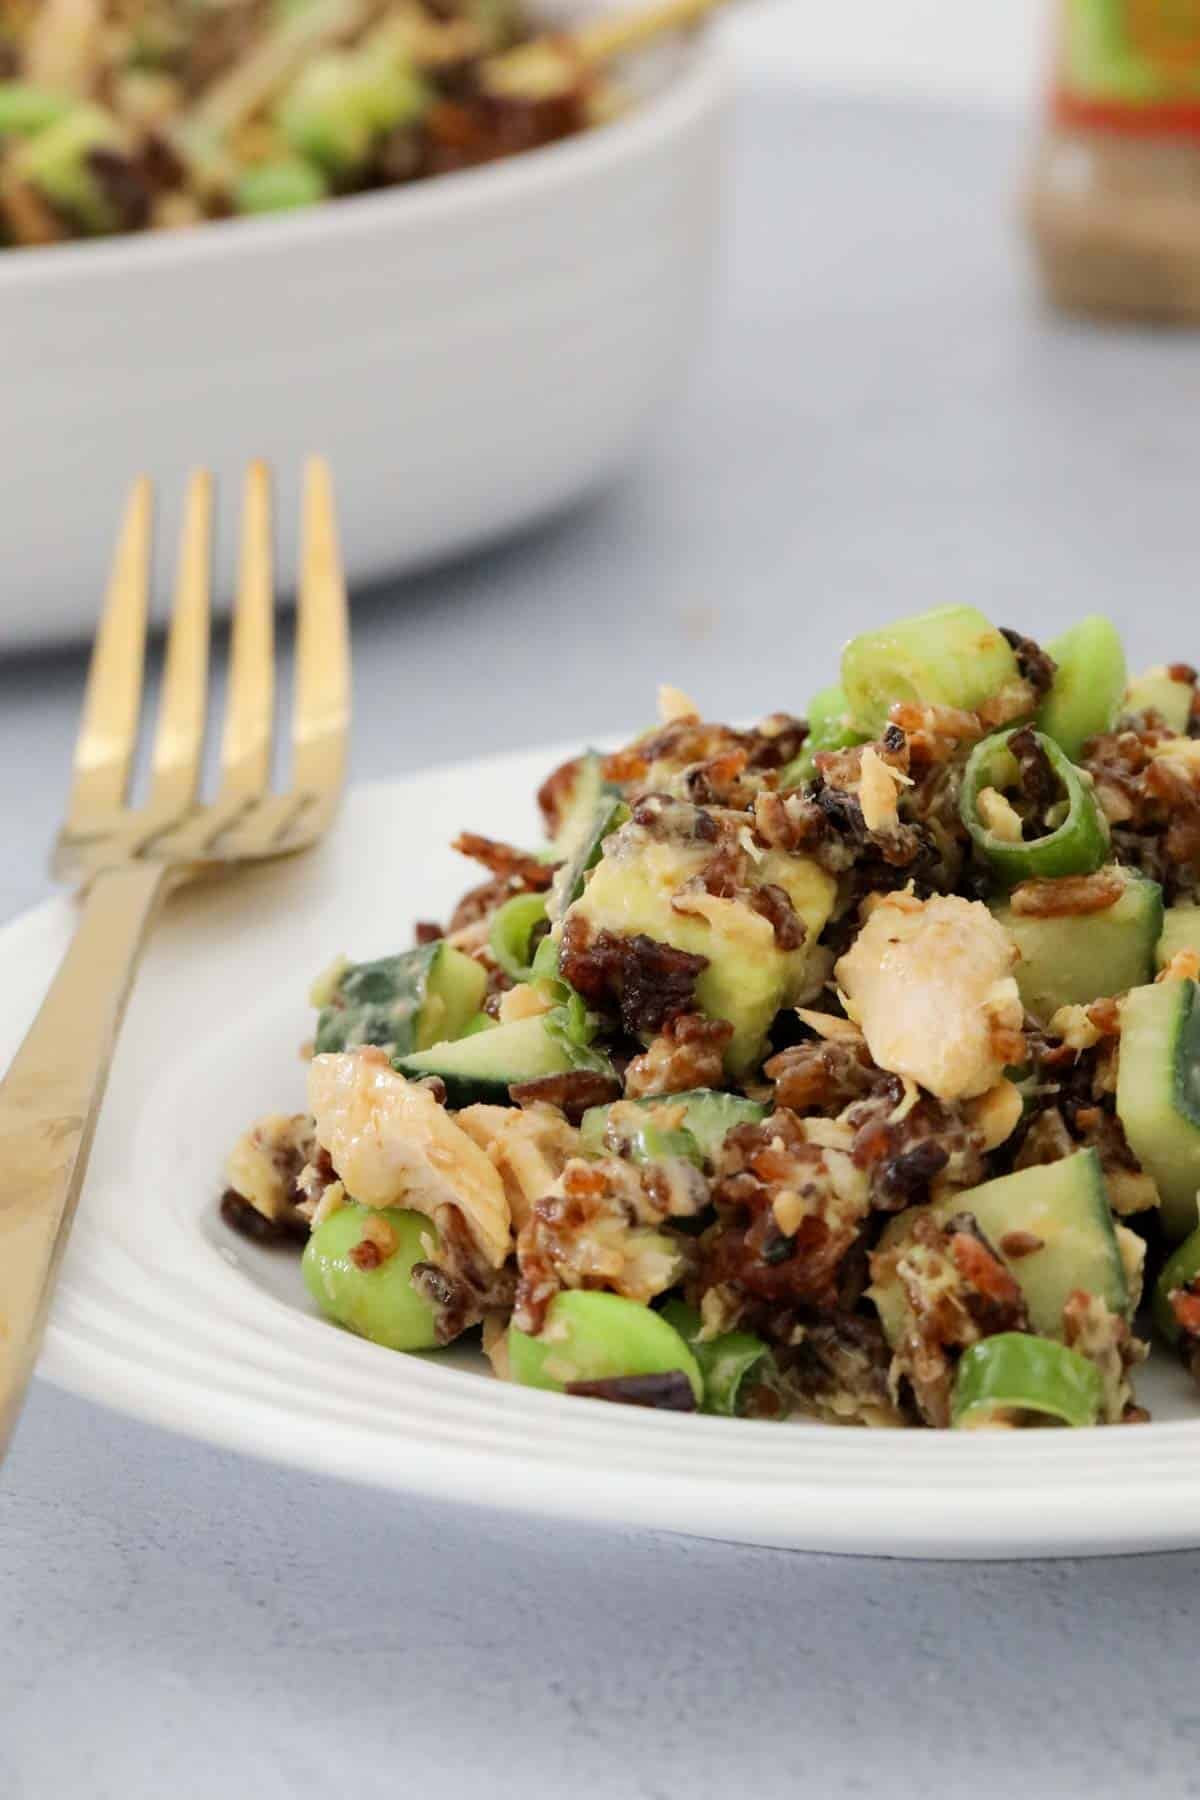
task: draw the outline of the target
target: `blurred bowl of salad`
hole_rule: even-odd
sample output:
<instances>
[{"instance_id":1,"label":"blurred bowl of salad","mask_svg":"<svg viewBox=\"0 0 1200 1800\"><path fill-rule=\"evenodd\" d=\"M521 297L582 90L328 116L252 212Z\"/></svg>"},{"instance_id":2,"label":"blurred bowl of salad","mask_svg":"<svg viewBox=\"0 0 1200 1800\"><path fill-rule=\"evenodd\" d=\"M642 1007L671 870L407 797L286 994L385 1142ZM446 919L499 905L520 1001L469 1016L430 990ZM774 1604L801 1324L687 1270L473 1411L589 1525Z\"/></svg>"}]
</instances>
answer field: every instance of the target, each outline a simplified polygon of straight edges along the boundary
<instances>
[{"instance_id":1,"label":"blurred bowl of salad","mask_svg":"<svg viewBox=\"0 0 1200 1800\"><path fill-rule=\"evenodd\" d=\"M617 472L680 370L711 271L725 79L720 54L705 36L640 31L597 0L559 0L530 14L506 0L0 0L0 363L10 425L0 448L7 576L0 601L0 648L64 639L90 629L112 508L131 471L147 468L171 488L198 461L231 476L254 453L287 467L315 449L334 460L351 580L374 581L459 553L566 505ZM704 0L668 0L673 19L701 9Z\"/></svg>"}]
</instances>

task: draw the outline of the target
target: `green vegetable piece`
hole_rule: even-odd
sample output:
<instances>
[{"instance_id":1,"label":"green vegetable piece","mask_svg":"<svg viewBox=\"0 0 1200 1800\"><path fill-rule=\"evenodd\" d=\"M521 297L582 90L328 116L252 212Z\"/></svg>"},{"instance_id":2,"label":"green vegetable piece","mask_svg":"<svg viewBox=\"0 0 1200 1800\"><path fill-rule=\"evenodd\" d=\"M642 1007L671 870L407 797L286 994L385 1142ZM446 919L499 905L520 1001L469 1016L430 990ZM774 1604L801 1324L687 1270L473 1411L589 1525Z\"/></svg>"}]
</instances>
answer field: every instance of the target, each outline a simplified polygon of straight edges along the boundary
<instances>
[{"instance_id":1,"label":"green vegetable piece","mask_svg":"<svg viewBox=\"0 0 1200 1800\"><path fill-rule=\"evenodd\" d=\"M1186 1287L1200 1276L1200 1227L1189 1235L1174 1251L1164 1266L1155 1285L1152 1303L1152 1312L1155 1324L1166 1340L1172 1344L1177 1343L1181 1334L1179 1324L1170 1303L1170 1297L1173 1292Z\"/></svg>"},{"instance_id":2,"label":"green vegetable piece","mask_svg":"<svg viewBox=\"0 0 1200 1800\"><path fill-rule=\"evenodd\" d=\"M593 814L582 834L573 853L557 874L553 889L553 908L556 918L560 918L583 891L587 875L600 860L605 839L630 818L630 808L619 796L604 793L596 804Z\"/></svg>"},{"instance_id":3,"label":"green vegetable piece","mask_svg":"<svg viewBox=\"0 0 1200 1800\"><path fill-rule=\"evenodd\" d=\"M536 980L545 979L553 981L565 989L567 984L561 981L558 972L559 944L548 936L544 936L538 944L532 960L531 977Z\"/></svg>"},{"instance_id":4,"label":"green vegetable piece","mask_svg":"<svg viewBox=\"0 0 1200 1800\"><path fill-rule=\"evenodd\" d=\"M1038 713L1038 728L1057 743L1069 758L1076 758L1087 739L1111 729L1121 709L1127 676L1123 644L1113 623L1101 615L1089 615L1047 647L1058 666L1051 687Z\"/></svg>"},{"instance_id":5,"label":"green vegetable piece","mask_svg":"<svg viewBox=\"0 0 1200 1800\"><path fill-rule=\"evenodd\" d=\"M1188 951L1200 952L1200 905L1180 902L1166 909L1162 919L1162 926L1155 954L1156 969L1162 970L1177 953Z\"/></svg>"},{"instance_id":6,"label":"green vegetable piece","mask_svg":"<svg viewBox=\"0 0 1200 1800\"><path fill-rule=\"evenodd\" d=\"M365 167L378 140L388 132L418 120L429 104L429 92L419 75L390 56L361 51L329 51L310 60L277 108L277 124L292 150L316 163L334 180L349 179Z\"/></svg>"},{"instance_id":7,"label":"green vegetable piece","mask_svg":"<svg viewBox=\"0 0 1200 1800\"><path fill-rule=\"evenodd\" d=\"M843 687L836 685L819 691L810 702L806 713L809 735L798 755L780 771L777 785L781 791L810 781L815 773L813 758L817 752L845 749L867 741L862 732L856 729L851 719L849 703Z\"/></svg>"},{"instance_id":8,"label":"green vegetable piece","mask_svg":"<svg viewBox=\"0 0 1200 1800\"><path fill-rule=\"evenodd\" d=\"M1200 990L1193 980L1170 979L1130 990L1122 1003L1116 1108L1129 1145L1158 1189L1164 1233L1174 1243L1184 1238L1198 1227L1197 1193L1200 1188Z\"/></svg>"},{"instance_id":9,"label":"green vegetable piece","mask_svg":"<svg viewBox=\"0 0 1200 1800\"><path fill-rule=\"evenodd\" d=\"M317 203L328 196L329 188L325 175L313 163L297 156L277 159L248 168L241 175L234 190L234 206L239 213L253 215L300 209Z\"/></svg>"},{"instance_id":10,"label":"green vegetable piece","mask_svg":"<svg viewBox=\"0 0 1200 1800\"><path fill-rule=\"evenodd\" d=\"M951 1409L951 1424L957 1428L986 1426L998 1422L996 1415L1015 1410L1037 1413L1072 1427L1094 1426L1099 1417L1103 1396L1102 1378L1095 1364L1065 1345L1015 1331L987 1337L965 1351L958 1364Z\"/></svg>"},{"instance_id":11,"label":"green vegetable piece","mask_svg":"<svg viewBox=\"0 0 1200 1800\"><path fill-rule=\"evenodd\" d=\"M975 711L1019 676L1015 655L1007 640L975 607L948 605L853 638L842 653L842 682L854 726L868 738L877 738L887 723L891 705L902 702L940 704Z\"/></svg>"},{"instance_id":12,"label":"green vegetable piece","mask_svg":"<svg viewBox=\"0 0 1200 1800\"><path fill-rule=\"evenodd\" d=\"M727 1019L735 1028L725 1050L725 1068L736 1079L761 1061L771 1020L803 991L813 949L832 911L836 890L832 878L812 860L772 848L755 864L754 885L782 887L805 928L804 941L794 948L781 949L750 895L722 903L717 917L684 913L674 904L680 885L692 871L699 873L707 851L704 845L662 857L659 846L642 844L631 825L606 840L603 853L566 918L584 920L593 932L604 931L626 939L640 934L706 959L695 985L695 1006L709 1017Z\"/></svg>"},{"instance_id":13,"label":"green vegetable piece","mask_svg":"<svg viewBox=\"0 0 1200 1800\"><path fill-rule=\"evenodd\" d=\"M523 1385L563 1392L569 1383L683 1371L688 1377L698 1407L705 1393L698 1363L683 1339L659 1314L629 1299L606 1292L561 1291L550 1304L542 1332L533 1337L510 1325L508 1335L509 1363L513 1380Z\"/></svg>"},{"instance_id":14,"label":"green vegetable piece","mask_svg":"<svg viewBox=\"0 0 1200 1800\"><path fill-rule=\"evenodd\" d=\"M576 759L569 793L561 801L558 808L558 828L553 841L546 849L545 858L548 862L561 863L568 861L576 854L583 839L588 835L601 800L606 797L619 797L620 790L604 778L604 757L597 751L589 748Z\"/></svg>"},{"instance_id":15,"label":"green vegetable piece","mask_svg":"<svg viewBox=\"0 0 1200 1800\"><path fill-rule=\"evenodd\" d=\"M536 928L546 920L545 897L539 893L522 893L514 896L502 905L493 916L489 928L489 945L498 964L514 981L525 982L533 976L532 936Z\"/></svg>"},{"instance_id":16,"label":"green vegetable piece","mask_svg":"<svg viewBox=\"0 0 1200 1800\"><path fill-rule=\"evenodd\" d=\"M588 1050L600 1024L598 1016L590 1012L582 996L558 972L559 945L552 937L542 937L533 958L531 977L552 1004L551 1009L544 1017L545 1028L550 1037L561 1044L574 1066L610 1073L611 1067L607 1058Z\"/></svg>"},{"instance_id":17,"label":"green vegetable piece","mask_svg":"<svg viewBox=\"0 0 1200 1800\"><path fill-rule=\"evenodd\" d=\"M425 1214L403 1209L369 1209L348 1202L324 1220L311 1235L302 1257L302 1271L308 1290L324 1314L358 1335L392 1350L413 1351L432 1349L437 1345L435 1310L411 1284L414 1264L427 1260L440 1244L437 1231ZM397 1246L375 1267L358 1267L351 1254L361 1244L369 1216L387 1223Z\"/></svg>"},{"instance_id":18,"label":"green vegetable piece","mask_svg":"<svg viewBox=\"0 0 1200 1800\"><path fill-rule=\"evenodd\" d=\"M1121 710L1125 716L1156 713L1170 731L1182 734L1188 730L1195 691L1193 683L1175 680L1165 668L1148 671L1129 685Z\"/></svg>"},{"instance_id":19,"label":"green vegetable piece","mask_svg":"<svg viewBox=\"0 0 1200 1800\"><path fill-rule=\"evenodd\" d=\"M24 142L16 159L17 172L86 233L99 235L114 230L119 223L110 197L89 160L93 152L100 150L123 152L127 144L121 127L112 116L94 105L77 106Z\"/></svg>"},{"instance_id":20,"label":"green vegetable piece","mask_svg":"<svg viewBox=\"0 0 1200 1800\"><path fill-rule=\"evenodd\" d=\"M997 904L992 909L1019 949L1020 959L1014 972L1024 1007L1039 1023L1045 1024L1061 1005L1086 1005L1099 998L1118 995L1152 979L1156 943L1160 945L1164 918L1160 887L1132 871L1120 870L1126 889L1109 907L1097 912L1044 917L1015 913L1008 904Z\"/></svg>"},{"instance_id":21,"label":"green vegetable piece","mask_svg":"<svg viewBox=\"0 0 1200 1800\"><path fill-rule=\"evenodd\" d=\"M418 1053L393 1058L396 1068L411 1079L436 1074L446 1083L447 1103L454 1109L480 1101L503 1105L510 1103L510 1086L583 1067L610 1074L611 1065L596 1053L572 1044L564 1031L553 1031L552 1014L544 1014L483 1030L453 1042L438 1043Z\"/></svg>"},{"instance_id":22,"label":"green vegetable piece","mask_svg":"<svg viewBox=\"0 0 1200 1800\"><path fill-rule=\"evenodd\" d=\"M1097 1151L1089 1148L1044 1165L1034 1165L898 1216L885 1227L878 1246L882 1253L908 1243L916 1219L931 1215L939 1225L961 1212L974 1218L1021 1289L1034 1331L1047 1337L1061 1336L1065 1303L1077 1289L1101 1298L1112 1312L1128 1316L1133 1301ZM894 1275L890 1281L869 1290L890 1345L898 1347L911 1323L902 1281ZM1004 1247L1010 1232L1036 1240L1041 1247L1010 1256Z\"/></svg>"},{"instance_id":23,"label":"green vegetable piece","mask_svg":"<svg viewBox=\"0 0 1200 1800\"><path fill-rule=\"evenodd\" d=\"M1007 745L1016 732L1009 730L988 737L975 747L965 767L959 803L960 815L983 861L1001 886L1011 887L1031 878L1045 879L1092 872L1105 860L1109 850L1109 831L1088 777L1074 766L1055 742L1040 733L1034 734L1060 785L1066 809L1061 824L1041 837L1015 842L996 834L979 815L979 796L987 787L1002 793L1017 780L1017 764Z\"/></svg>"},{"instance_id":24,"label":"green vegetable piece","mask_svg":"<svg viewBox=\"0 0 1200 1800\"><path fill-rule=\"evenodd\" d=\"M672 1094L615 1103L621 1107L621 1116L626 1119L636 1110L653 1118L657 1112L684 1110L679 1136L690 1139L693 1150L701 1161L713 1162L728 1132L739 1124L760 1122L766 1115L766 1106L741 1096L717 1090L695 1089ZM612 1110L609 1104L587 1109L581 1123L581 1143L585 1153L595 1155L605 1154L607 1132ZM660 1128L659 1137L665 1139L676 1134Z\"/></svg>"},{"instance_id":25,"label":"green vegetable piece","mask_svg":"<svg viewBox=\"0 0 1200 1800\"><path fill-rule=\"evenodd\" d=\"M30 137L62 119L72 110L73 102L63 95L20 81L0 82L0 137Z\"/></svg>"},{"instance_id":26,"label":"green vegetable piece","mask_svg":"<svg viewBox=\"0 0 1200 1800\"><path fill-rule=\"evenodd\" d=\"M698 1167L703 1165L703 1157L696 1140L686 1128L660 1129L650 1117L630 1139L629 1154L634 1163L645 1164L677 1158L691 1162Z\"/></svg>"},{"instance_id":27,"label":"green vegetable piece","mask_svg":"<svg viewBox=\"0 0 1200 1800\"><path fill-rule=\"evenodd\" d=\"M707 1341L700 1339L701 1321L700 1314L680 1300L669 1300L659 1313L681 1336L695 1355L704 1383L703 1411L726 1416L737 1416L748 1384L755 1375L762 1376L771 1370L771 1353L766 1343L752 1333L732 1330Z\"/></svg>"},{"instance_id":28,"label":"green vegetable piece","mask_svg":"<svg viewBox=\"0 0 1200 1800\"><path fill-rule=\"evenodd\" d=\"M371 962L349 965L338 977L333 993L320 1010L315 1041L317 1053L339 1052L367 1045L383 1046L394 1057L401 1057L459 1037L486 997L487 975L481 964L442 940L433 943Z\"/></svg>"}]
</instances>

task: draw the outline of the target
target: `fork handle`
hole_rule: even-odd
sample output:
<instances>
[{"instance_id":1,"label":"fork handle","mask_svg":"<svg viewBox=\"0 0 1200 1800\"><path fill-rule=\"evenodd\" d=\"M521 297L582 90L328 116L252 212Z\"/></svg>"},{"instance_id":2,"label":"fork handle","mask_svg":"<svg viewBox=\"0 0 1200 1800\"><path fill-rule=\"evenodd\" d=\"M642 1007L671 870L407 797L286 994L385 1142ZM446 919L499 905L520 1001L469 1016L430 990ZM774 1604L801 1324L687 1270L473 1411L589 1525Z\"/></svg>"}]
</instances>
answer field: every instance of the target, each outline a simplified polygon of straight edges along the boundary
<instances>
[{"instance_id":1,"label":"fork handle","mask_svg":"<svg viewBox=\"0 0 1200 1800\"><path fill-rule=\"evenodd\" d=\"M166 865L141 863L100 873L85 896L75 934L44 1001L0 1087L0 1453L11 1433L38 1350L53 1285L84 1179L100 1105L138 957L171 874Z\"/></svg>"}]
</instances>

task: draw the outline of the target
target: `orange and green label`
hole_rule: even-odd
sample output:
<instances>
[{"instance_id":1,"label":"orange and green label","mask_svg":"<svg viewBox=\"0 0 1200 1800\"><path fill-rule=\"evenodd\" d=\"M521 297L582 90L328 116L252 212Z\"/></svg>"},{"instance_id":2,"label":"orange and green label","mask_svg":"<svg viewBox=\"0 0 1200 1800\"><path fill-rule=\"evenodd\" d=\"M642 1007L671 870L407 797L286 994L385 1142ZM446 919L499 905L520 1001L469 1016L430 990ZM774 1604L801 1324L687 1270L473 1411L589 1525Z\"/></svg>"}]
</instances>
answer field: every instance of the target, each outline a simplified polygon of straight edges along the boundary
<instances>
[{"instance_id":1,"label":"orange and green label","mask_svg":"<svg viewBox=\"0 0 1200 1800\"><path fill-rule=\"evenodd\" d=\"M1200 135L1200 0L1062 0L1055 114L1062 124L1148 135Z\"/></svg>"}]
</instances>

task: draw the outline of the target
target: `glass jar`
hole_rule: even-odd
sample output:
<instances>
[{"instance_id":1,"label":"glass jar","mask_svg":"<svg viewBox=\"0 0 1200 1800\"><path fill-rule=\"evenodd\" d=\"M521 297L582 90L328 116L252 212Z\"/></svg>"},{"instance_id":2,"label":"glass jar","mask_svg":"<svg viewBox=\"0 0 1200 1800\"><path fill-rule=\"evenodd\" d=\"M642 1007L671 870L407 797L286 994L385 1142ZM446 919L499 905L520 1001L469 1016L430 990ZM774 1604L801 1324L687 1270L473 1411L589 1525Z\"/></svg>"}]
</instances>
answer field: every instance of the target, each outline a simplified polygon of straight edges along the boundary
<instances>
[{"instance_id":1,"label":"glass jar","mask_svg":"<svg viewBox=\"0 0 1200 1800\"><path fill-rule=\"evenodd\" d=\"M1163 321L1200 321L1200 0L1060 0L1054 78L1046 122L1027 195L1027 218L1038 265L1048 297L1069 310Z\"/></svg>"}]
</instances>

